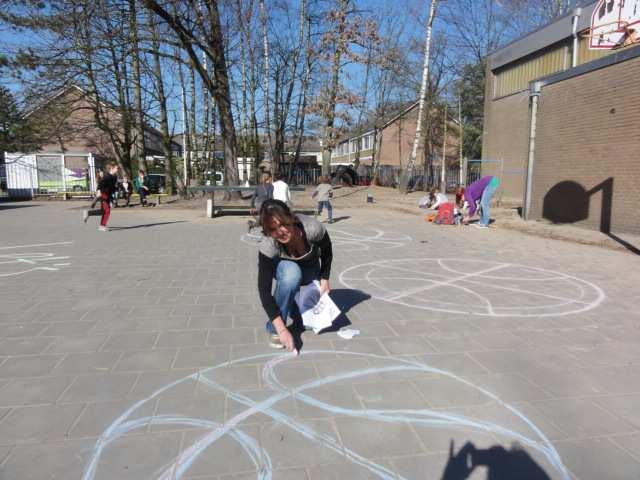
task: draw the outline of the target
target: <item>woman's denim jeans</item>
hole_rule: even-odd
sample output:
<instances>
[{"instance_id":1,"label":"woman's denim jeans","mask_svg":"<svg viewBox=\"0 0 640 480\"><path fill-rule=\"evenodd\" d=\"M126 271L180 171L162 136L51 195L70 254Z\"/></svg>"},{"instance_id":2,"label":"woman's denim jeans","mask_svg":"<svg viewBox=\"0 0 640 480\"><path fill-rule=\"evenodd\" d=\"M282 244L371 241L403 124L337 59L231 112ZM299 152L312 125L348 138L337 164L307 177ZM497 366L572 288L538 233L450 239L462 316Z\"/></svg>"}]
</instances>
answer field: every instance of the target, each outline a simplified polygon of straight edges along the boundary
<instances>
[{"instance_id":1,"label":"woman's denim jeans","mask_svg":"<svg viewBox=\"0 0 640 480\"><path fill-rule=\"evenodd\" d=\"M274 298L279 308L283 320L286 324L289 316L292 312L292 308L295 308L294 299L301 285L305 285L319 278L319 264L308 267L302 268L295 262L290 260L280 260L277 265L275 274L276 286L274 294ZM266 326L267 333L273 334L277 333L271 321L267 321Z\"/></svg>"},{"instance_id":2,"label":"woman's denim jeans","mask_svg":"<svg viewBox=\"0 0 640 480\"><path fill-rule=\"evenodd\" d=\"M492 198L498 186L497 182L493 185L494 182L490 182L484 190L481 197L480 206L481 208L479 225L488 226L490 221L490 206Z\"/></svg>"}]
</instances>

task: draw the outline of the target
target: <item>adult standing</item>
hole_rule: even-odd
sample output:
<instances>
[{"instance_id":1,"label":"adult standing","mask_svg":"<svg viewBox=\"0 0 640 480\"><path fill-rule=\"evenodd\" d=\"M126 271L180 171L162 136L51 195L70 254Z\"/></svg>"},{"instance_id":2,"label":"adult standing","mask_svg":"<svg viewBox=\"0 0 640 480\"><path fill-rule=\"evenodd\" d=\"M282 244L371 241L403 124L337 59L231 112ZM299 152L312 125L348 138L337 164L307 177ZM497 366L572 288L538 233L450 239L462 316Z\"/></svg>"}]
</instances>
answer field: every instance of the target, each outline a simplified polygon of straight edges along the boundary
<instances>
[{"instance_id":1,"label":"adult standing","mask_svg":"<svg viewBox=\"0 0 640 480\"><path fill-rule=\"evenodd\" d=\"M273 199L281 201L288 205L292 204L291 203L291 196L289 186L284 180L284 176L281 172L275 175L275 180L272 185L273 185Z\"/></svg>"},{"instance_id":2,"label":"adult standing","mask_svg":"<svg viewBox=\"0 0 640 480\"><path fill-rule=\"evenodd\" d=\"M138 175L134 181L134 187L135 191L139 194L141 206L145 207L147 204L146 197L149 192L149 189L147 183L147 178L145 174L144 170L140 169Z\"/></svg>"},{"instance_id":3,"label":"adult standing","mask_svg":"<svg viewBox=\"0 0 640 480\"><path fill-rule=\"evenodd\" d=\"M263 203L260 214L260 219L265 237L260 246L258 257L258 289L263 307L268 317L266 328L269 338L269 345L274 348L285 348L291 352L295 350L294 340L287 327L287 320L292 309L295 297L301 285L306 285L319 279L321 294L328 293L330 289L329 281L332 259L332 244L325 226L313 218L299 214L293 214L286 204L278 200L268 200ZM271 291L274 277L276 281L275 292Z\"/></svg>"},{"instance_id":4,"label":"adult standing","mask_svg":"<svg viewBox=\"0 0 640 480\"><path fill-rule=\"evenodd\" d=\"M465 224L477 213L477 201L480 205L480 221L474 225L478 228L488 228L490 220L490 206L492 198L499 185L499 181L498 177L492 176L485 176L470 185L464 190L463 195L465 201L467 205L467 215L463 221Z\"/></svg>"}]
</instances>

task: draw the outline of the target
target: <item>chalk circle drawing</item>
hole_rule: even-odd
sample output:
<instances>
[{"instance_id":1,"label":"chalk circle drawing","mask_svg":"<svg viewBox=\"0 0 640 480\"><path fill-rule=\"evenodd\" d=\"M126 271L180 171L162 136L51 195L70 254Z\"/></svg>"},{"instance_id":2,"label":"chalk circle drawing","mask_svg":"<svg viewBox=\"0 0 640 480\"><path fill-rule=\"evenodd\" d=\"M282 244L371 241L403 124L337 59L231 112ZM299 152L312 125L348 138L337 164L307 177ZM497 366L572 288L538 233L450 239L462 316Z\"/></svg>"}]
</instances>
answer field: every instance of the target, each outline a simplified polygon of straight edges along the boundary
<instances>
[{"instance_id":1,"label":"chalk circle drawing","mask_svg":"<svg viewBox=\"0 0 640 480\"><path fill-rule=\"evenodd\" d=\"M376 250L385 249L391 249L401 247L412 242L412 237L404 234L396 233L392 234L376 229L368 230L362 233L353 233L333 228L328 228L333 246L340 248L335 251L344 252L369 251L373 248ZM241 241L247 244L257 246L264 236L259 232L255 231L242 235Z\"/></svg>"},{"instance_id":2,"label":"chalk circle drawing","mask_svg":"<svg viewBox=\"0 0 640 480\"><path fill-rule=\"evenodd\" d=\"M346 269L339 276L340 282L348 288L359 289L380 300L404 306L439 312L496 317L537 317L560 316L582 312L595 308L604 300L605 294L599 287L585 280L563 273L530 266L470 259L448 259L416 258L379 261L357 265Z\"/></svg>"},{"instance_id":3,"label":"chalk circle drawing","mask_svg":"<svg viewBox=\"0 0 640 480\"><path fill-rule=\"evenodd\" d=\"M249 434L246 425L256 421L291 429L292 441L307 443L315 451L323 447L368 472L372 478L391 479L404 479L388 465L383 465L359 453L359 445L343 444L332 434L314 429L312 425L290 414L291 400L313 407L337 418L357 418L360 422L372 421L393 424L411 424L417 429L441 429L461 431L465 436L473 433L489 435L519 444L555 473L552 477L569 480L570 476L557 451L542 431L522 413L487 390L449 372L428 366L417 361L362 353L315 350L301 352L302 359L320 362L358 359L359 369L337 368L325 377L285 382L278 378L280 366L289 371L299 360L294 355L280 353L264 354L230 361L198 372L169 384L124 411L102 434L95 443L83 475L83 480L92 480L99 475L102 465L111 472L116 471L118 461L129 462L128 456L119 456L113 452L128 433L142 433L152 426L172 426L176 429L197 428L173 458L163 459L162 465L150 465L149 477L163 480L178 479L186 475L196 475L206 467L208 476L221 473L212 470L230 460L212 448L218 442L236 441L246 456L247 464L254 470L258 480L271 480L275 467L269 449L282 450L276 439L273 444L256 432L261 441ZM379 382L382 374L392 379L395 374L421 376L433 380L434 375L457 383L471 392L486 397L486 402L503 409L509 422L510 429L484 419L438 409L363 408L359 405L349 405L349 400L339 400L331 394L331 388L358 380ZM175 402L168 402L171 406L163 408L162 395L172 396L186 388L186 384L194 384L194 388L234 407L225 420L217 421L211 418L199 418L181 414ZM243 365L261 368L263 391L256 400L232 387L235 369ZM389 437L379 447L383 457L389 442L406 442L406 438ZM276 408L279 402L288 401L289 409L282 411ZM145 416L156 401L158 406L155 415ZM326 403L327 398L335 398L344 405ZM384 401L385 385L380 383L380 396ZM215 406L213 400L208 414L214 416ZM221 445L222 450L228 455L228 450Z\"/></svg>"},{"instance_id":4,"label":"chalk circle drawing","mask_svg":"<svg viewBox=\"0 0 640 480\"><path fill-rule=\"evenodd\" d=\"M21 275L31 272L38 271L58 271L62 267L71 265L71 263L62 261L70 259L70 256L59 256L52 253L24 252L19 253L0 254L0 278Z\"/></svg>"}]
</instances>

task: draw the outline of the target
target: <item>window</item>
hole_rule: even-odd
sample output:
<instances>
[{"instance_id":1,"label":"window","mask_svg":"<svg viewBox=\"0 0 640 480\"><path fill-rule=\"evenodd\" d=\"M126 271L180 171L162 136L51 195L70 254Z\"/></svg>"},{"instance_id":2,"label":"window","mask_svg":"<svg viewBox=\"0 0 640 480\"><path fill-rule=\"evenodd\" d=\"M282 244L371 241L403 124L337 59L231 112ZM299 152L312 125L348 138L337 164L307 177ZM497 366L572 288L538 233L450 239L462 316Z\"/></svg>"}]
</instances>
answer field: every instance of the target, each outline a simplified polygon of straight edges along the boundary
<instances>
[{"instance_id":1,"label":"window","mask_svg":"<svg viewBox=\"0 0 640 480\"><path fill-rule=\"evenodd\" d=\"M357 139L355 140L351 140L350 145L351 143L351 152L354 153L357 151L357 144L358 140Z\"/></svg>"}]
</instances>

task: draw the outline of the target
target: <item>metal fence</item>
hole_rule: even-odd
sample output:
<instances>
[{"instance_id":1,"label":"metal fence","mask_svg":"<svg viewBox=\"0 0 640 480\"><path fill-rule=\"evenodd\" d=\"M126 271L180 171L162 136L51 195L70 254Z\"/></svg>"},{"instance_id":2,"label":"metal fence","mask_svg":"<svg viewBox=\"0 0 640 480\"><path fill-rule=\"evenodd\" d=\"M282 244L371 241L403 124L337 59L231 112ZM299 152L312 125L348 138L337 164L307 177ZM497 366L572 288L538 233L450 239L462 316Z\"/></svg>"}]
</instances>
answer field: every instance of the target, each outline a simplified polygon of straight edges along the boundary
<instances>
[{"instance_id":1,"label":"metal fence","mask_svg":"<svg viewBox=\"0 0 640 480\"><path fill-rule=\"evenodd\" d=\"M4 163L0 163L0 198L7 198L8 196L7 182L6 171L6 167Z\"/></svg>"},{"instance_id":2,"label":"metal fence","mask_svg":"<svg viewBox=\"0 0 640 480\"><path fill-rule=\"evenodd\" d=\"M321 167L317 166L312 167L301 167L295 168L291 175L291 179L290 183L293 185L316 185L321 174Z\"/></svg>"},{"instance_id":3,"label":"metal fence","mask_svg":"<svg viewBox=\"0 0 640 480\"><path fill-rule=\"evenodd\" d=\"M413 190L425 190L434 187L440 187L441 178L440 177L441 173L439 169L425 169L421 165L414 168L409 180L409 188ZM383 165L379 167L378 176L378 183L382 186L395 188L398 186L402 172L402 168L392 166ZM454 191L459 184L460 173L459 166L448 166L445 176L447 191ZM371 167L364 166L358 169L358 173L360 177L360 183L367 184L371 182L373 178L373 171Z\"/></svg>"},{"instance_id":4,"label":"metal fence","mask_svg":"<svg viewBox=\"0 0 640 480\"><path fill-rule=\"evenodd\" d=\"M95 191L96 185L95 176L96 172L94 158L91 154L77 153L79 154L33 154L29 155L17 154L5 154L4 170L6 181L6 189L10 197L27 198L40 194L52 194L73 192L77 193Z\"/></svg>"},{"instance_id":5,"label":"metal fence","mask_svg":"<svg viewBox=\"0 0 640 480\"><path fill-rule=\"evenodd\" d=\"M474 159L472 160L466 160L466 185L469 185L482 177L483 173L482 174L483 165L492 165L497 174L502 181L503 169L503 164L502 160L480 159Z\"/></svg>"}]
</instances>

